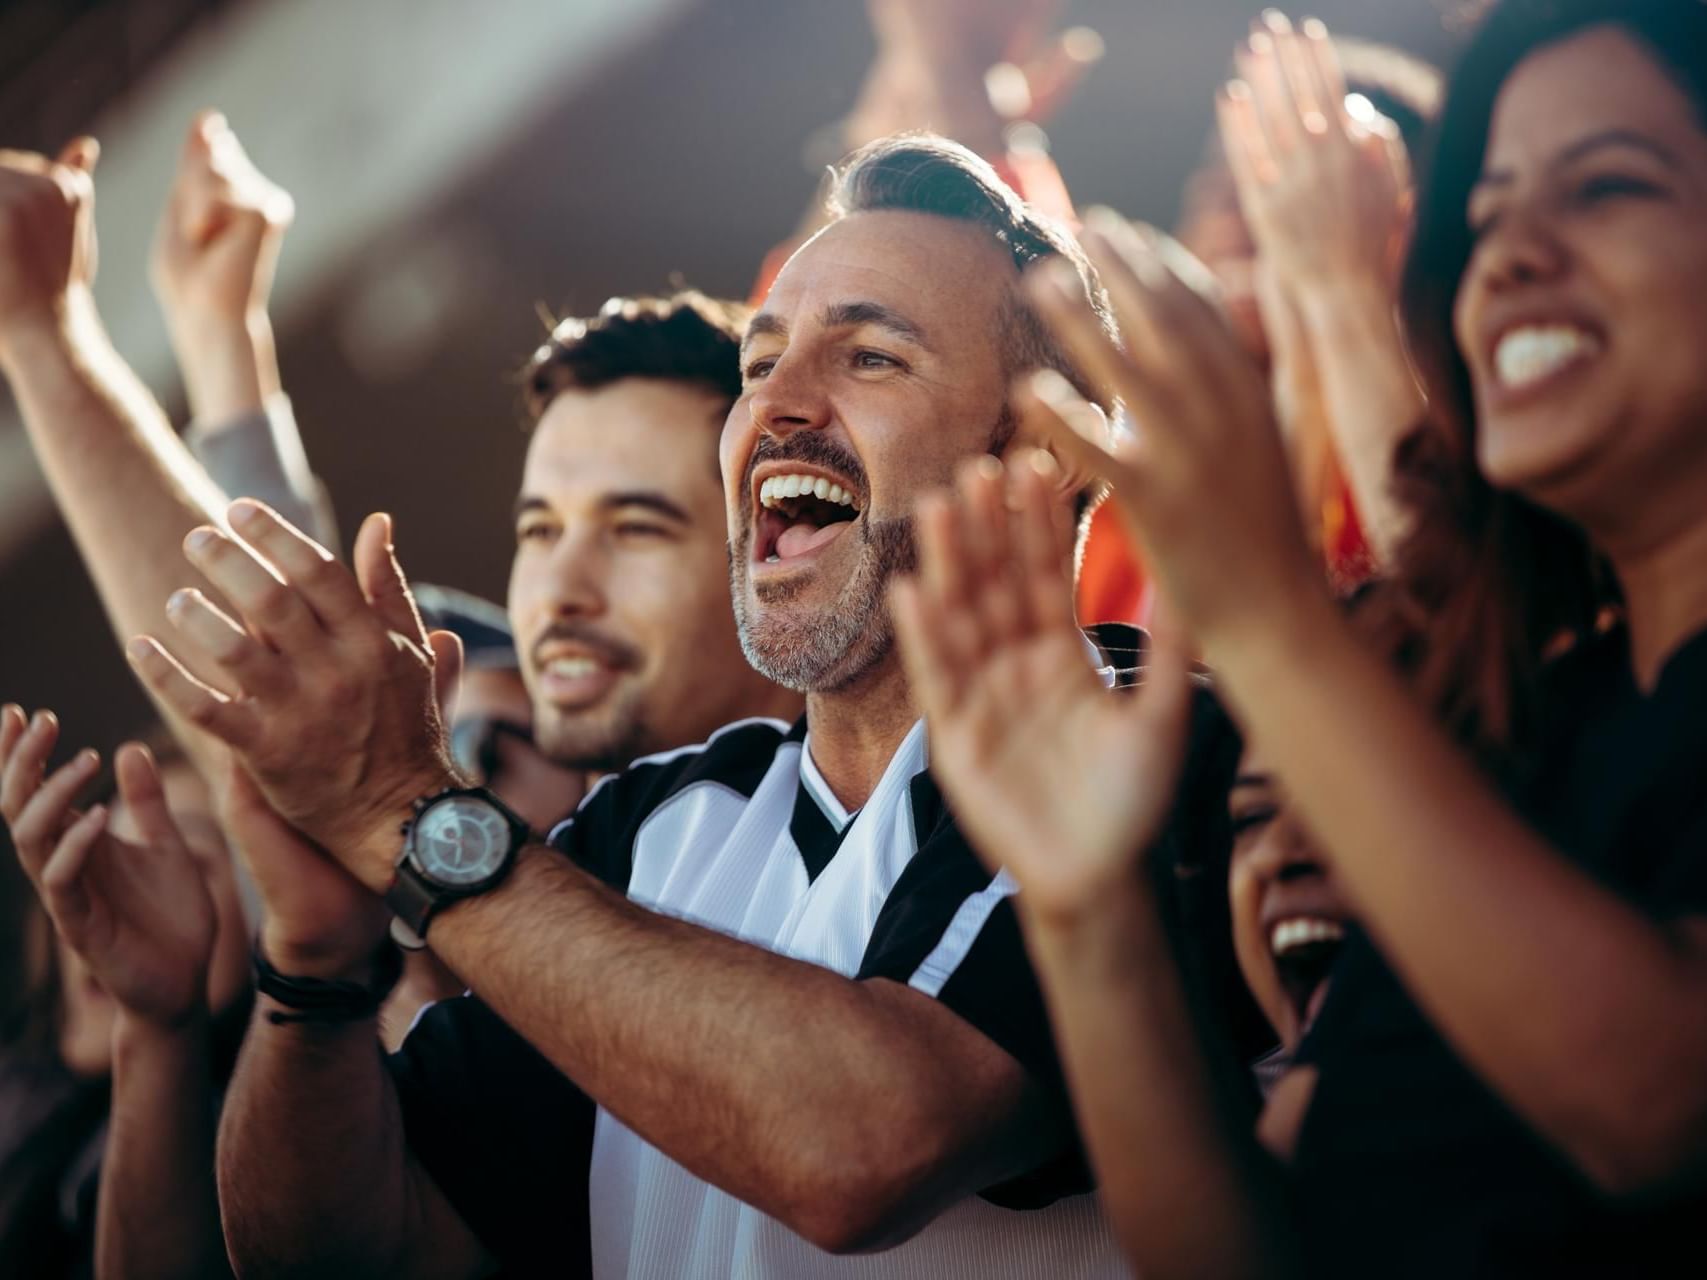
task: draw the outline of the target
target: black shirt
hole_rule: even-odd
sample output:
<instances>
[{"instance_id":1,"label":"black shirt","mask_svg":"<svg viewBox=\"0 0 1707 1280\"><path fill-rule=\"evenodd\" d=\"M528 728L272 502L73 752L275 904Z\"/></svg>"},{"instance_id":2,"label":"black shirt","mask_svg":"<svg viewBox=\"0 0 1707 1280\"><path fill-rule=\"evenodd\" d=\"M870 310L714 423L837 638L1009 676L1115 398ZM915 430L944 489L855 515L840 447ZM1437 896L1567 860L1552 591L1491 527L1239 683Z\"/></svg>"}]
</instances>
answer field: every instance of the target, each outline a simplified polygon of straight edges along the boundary
<instances>
[{"instance_id":1,"label":"black shirt","mask_svg":"<svg viewBox=\"0 0 1707 1280\"><path fill-rule=\"evenodd\" d=\"M1354 935L1336 965L1332 990L1299 1056L1320 1071L1295 1158L1298 1200L1316 1274L1398 1277L1617 1277L1707 1275L1707 1196L1699 1186L1641 1205L1614 1205L1518 1118L1462 1063L1425 1018L1366 936ZM1622 632L1595 639L1557 662L1548 676L1543 709L1547 731L1536 769L1511 791L1520 811L1557 850L1658 920L1707 914L1707 632L1699 633L1670 660L1650 697L1636 688ZM1522 903L1512 903L1512 927L1523 927Z\"/></svg>"}]
</instances>

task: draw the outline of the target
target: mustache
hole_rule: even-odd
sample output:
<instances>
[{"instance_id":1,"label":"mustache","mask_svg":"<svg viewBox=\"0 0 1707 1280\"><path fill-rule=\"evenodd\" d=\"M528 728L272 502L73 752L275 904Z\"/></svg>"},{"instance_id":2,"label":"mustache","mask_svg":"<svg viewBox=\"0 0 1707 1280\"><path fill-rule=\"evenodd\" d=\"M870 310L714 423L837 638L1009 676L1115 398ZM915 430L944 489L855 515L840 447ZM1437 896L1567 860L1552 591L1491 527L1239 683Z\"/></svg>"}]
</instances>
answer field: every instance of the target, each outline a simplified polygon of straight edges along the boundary
<instances>
[{"instance_id":1,"label":"mustache","mask_svg":"<svg viewBox=\"0 0 1707 1280\"><path fill-rule=\"evenodd\" d=\"M752 476L759 466L768 462L797 462L820 467L848 477L861 493L868 494L869 490L865 471L857 456L837 442L827 439L818 431L800 431L781 439L769 436L761 437L750 458L743 487L743 506L750 505L752 498Z\"/></svg>"},{"instance_id":2,"label":"mustache","mask_svg":"<svg viewBox=\"0 0 1707 1280\"><path fill-rule=\"evenodd\" d=\"M535 639L530 648L530 658L536 671L542 664L541 650L546 646L555 643L573 643L589 651L613 669L633 669L641 664L642 656L638 649L624 641L608 635L585 623L570 621L557 621L547 626Z\"/></svg>"}]
</instances>

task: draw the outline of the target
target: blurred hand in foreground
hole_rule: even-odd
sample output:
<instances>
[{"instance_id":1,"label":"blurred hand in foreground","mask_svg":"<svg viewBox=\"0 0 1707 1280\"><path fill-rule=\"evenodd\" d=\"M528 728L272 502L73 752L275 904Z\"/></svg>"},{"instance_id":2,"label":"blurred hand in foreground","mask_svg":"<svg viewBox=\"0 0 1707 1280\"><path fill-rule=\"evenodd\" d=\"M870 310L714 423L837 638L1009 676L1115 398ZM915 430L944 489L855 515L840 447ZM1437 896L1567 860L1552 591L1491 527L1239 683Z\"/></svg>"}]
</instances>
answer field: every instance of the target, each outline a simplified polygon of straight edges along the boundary
<instances>
[{"instance_id":1,"label":"blurred hand in foreground","mask_svg":"<svg viewBox=\"0 0 1707 1280\"><path fill-rule=\"evenodd\" d=\"M1170 809L1184 750L1190 703L1187 654L1165 630L1154 640L1137 694L1109 692L1094 672L1072 613L1069 528L1054 479L1058 468L1048 454L1035 450L1005 468L988 457L963 467L955 493L926 496L917 510L920 573L893 588L893 611L911 686L929 723L932 764L974 846L993 869L1003 868L1020 883L1025 910L1065 920L1096 904L1111 884L1128 877L1156 837ZM1033 397L1027 413L1045 412Z\"/></svg>"},{"instance_id":2,"label":"blurred hand in foreground","mask_svg":"<svg viewBox=\"0 0 1707 1280\"><path fill-rule=\"evenodd\" d=\"M1323 590L1322 576L1304 536L1287 459L1263 374L1214 305L1181 280L1169 264L1158 232L1134 227L1108 211L1092 211L1083 241L1112 302L1123 343L1111 341L1078 291L1055 274L1065 264L1043 263L1028 276L1028 293L1073 360L1119 395L1137 430L1112 451L1106 440L1075 429L1077 397L1063 384L1050 382L1048 411L1037 414L1038 430L1064 457L1110 483L1111 500L1139 543L1167 601L1214 665L1213 647L1257 614L1285 614L1303 595Z\"/></svg>"}]
</instances>

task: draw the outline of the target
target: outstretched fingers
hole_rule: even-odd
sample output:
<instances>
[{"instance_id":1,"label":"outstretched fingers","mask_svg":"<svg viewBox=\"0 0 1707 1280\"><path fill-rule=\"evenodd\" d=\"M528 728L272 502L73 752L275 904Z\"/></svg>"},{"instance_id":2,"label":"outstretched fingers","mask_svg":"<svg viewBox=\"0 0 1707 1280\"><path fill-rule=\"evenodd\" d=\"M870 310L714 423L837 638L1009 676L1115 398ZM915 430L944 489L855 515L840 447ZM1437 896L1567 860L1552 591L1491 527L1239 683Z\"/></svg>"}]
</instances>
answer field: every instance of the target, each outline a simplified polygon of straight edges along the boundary
<instances>
[{"instance_id":1,"label":"outstretched fingers","mask_svg":"<svg viewBox=\"0 0 1707 1280\"><path fill-rule=\"evenodd\" d=\"M278 697L288 692L291 684L290 669L278 654L258 640L193 587L173 593L166 606L167 617L178 630L185 644L203 653L233 678L238 688L251 695L263 698Z\"/></svg>"},{"instance_id":2,"label":"outstretched fingers","mask_svg":"<svg viewBox=\"0 0 1707 1280\"><path fill-rule=\"evenodd\" d=\"M115 758L115 769L119 793L143 841L151 845L183 845L180 832L169 811L159 770L150 752L141 743L127 743L120 748Z\"/></svg>"},{"instance_id":3,"label":"outstretched fingers","mask_svg":"<svg viewBox=\"0 0 1707 1280\"><path fill-rule=\"evenodd\" d=\"M259 727L254 709L248 703L231 698L198 680L153 637L138 636L126 645L126 654L144 685L154 697L191 725L212 735L238 751L246 750L256 739Z\"/></svg>"},{"instance_id":4,"label":"outstretched fingers","mask_svg":"<svg viewBox=\"0 0 1707 1280\"><path fill-rule=\"evenodd\" d=\"M365 602L350 571L331 553L262 502L246 498L233 502L227 513L232 530L273 568L325 631L337 633L354 621L366 619Z\"/></svg>"},{"instance_id":5,"label":"outstretched fingers","mask_svg":"<svg viewBox=\"0 0 1707 1280\"><path fill-rule=\"evenodd\" d=\"M19 810L7 808L13 839L23 866L32 879L39 879L49 854L65 829L78 819L73 807L77 796L96 775L100 758L95 751L86 749L44 779L30 792Z\"/></svg>"},{"instance_id":6,"label":"outstretched fingers","mask_svg":"<svg viewBox=\"0 0 1707 1280\"><path fill-rule=\"evenodd\" d=\"M392 517L384 513L373 513L365 520L354 544L352 557L361 591L368 606L387 629L403 636L425 649L428 641L427 633L394 550Z\"/></svg>"},{"instance_id":7,"label":"outstretched fingers","mask_svg":"<svg viewBox=\"0 0 1707 1280\"><path fill-rule=\"evenodd\" d=\"M20 733L14 730L12 743L0 775L0 811L13 824L43 781L47 761L58 738L58 722L53 713L45 709L34 713Z\"/></svg>"},{"instance_id":8,"label":"outstretched fingers","mask_svg":"<svg viewBox=\"0 0 1707 1280\"><path fill-rule=\"evenodd\" d=\"M87 926L91 915L91 898L84 876L92 853L108 832L110 813L106 806L97 804L66 828L40 873L39 882L43 903L64 941L75 950L82 950L88 938Z\"/></svg>"}]
</instances>

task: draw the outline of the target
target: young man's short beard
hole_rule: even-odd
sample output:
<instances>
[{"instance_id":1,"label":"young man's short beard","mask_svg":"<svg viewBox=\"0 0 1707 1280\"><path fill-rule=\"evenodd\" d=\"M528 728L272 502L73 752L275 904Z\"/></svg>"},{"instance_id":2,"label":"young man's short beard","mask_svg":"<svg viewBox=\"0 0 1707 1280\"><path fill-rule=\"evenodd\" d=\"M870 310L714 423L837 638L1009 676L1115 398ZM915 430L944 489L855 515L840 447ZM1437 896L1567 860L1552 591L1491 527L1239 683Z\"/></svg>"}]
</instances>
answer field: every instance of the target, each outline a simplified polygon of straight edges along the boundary
<instances>
[{"instance_id":1,"label":"young man's short beard","mask_svg":"<svg viewBox=\"0 0 1707 1280\"><path fill-rule=\"evenodd\" d=\"M779 685L803 693L833 693L852 685L876 667L893 648L894 636L886 598L889 582L898 574L912 573L916 564L916 546L910 517L860 525L857 534L864 543L859 568L833 607L811 616L755 618L749 609L744 571L731 557L732 594L740 642L747 659L756 670ZM783 606L797 590L786 583L763 589L762 605Z\"/></svg>"},{"instance_id":2,"label":"young man's short beard","mask_svg":"<svg viewBox=\"0 0 1707 1280\"><path fill-rule=\"evenodd\" d=\"M555 765L564 768L602 773L624 770L637 758L660 749L646 723L642 706L624 700L596 715L560 716L536 705L534 734L537 748Z\"/></svg>"}]
</instances>

